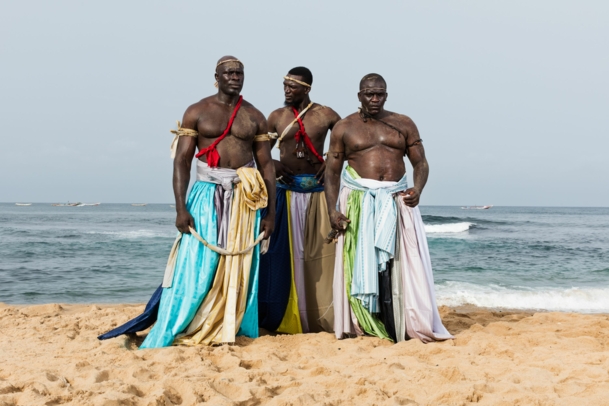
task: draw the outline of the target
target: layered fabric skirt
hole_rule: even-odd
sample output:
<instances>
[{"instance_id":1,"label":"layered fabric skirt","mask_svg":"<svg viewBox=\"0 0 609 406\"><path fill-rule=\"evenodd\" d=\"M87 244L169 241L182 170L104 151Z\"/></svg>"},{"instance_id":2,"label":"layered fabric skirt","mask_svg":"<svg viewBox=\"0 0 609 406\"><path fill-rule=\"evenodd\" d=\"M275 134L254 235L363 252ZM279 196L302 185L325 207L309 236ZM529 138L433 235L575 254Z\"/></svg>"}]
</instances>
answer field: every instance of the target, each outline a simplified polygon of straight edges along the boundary
<instances>
[{"instance_id":1,"label":"layered fabric skirt","mask_svg":"<svg viewBox=\"0 0 609 406\"><path fill-rule=\"evenodd\" d=\"M389 210L395 217L395 222L391 222L393 228L363 230L367 219L378 222L385 213L380 210L378 201L371 205L364 205L365 193L376 190L377 201L379 197L378 189L385 187L396 187L396 182L380 182L368 179L361 179L352 168L348 167L343 171L343 186L339 194L338 210L351 220L345 233L339 236L337 244L333 288L334 294L335 336L340 339L346 336L368 334L398 342L411 338L417 338L424 342L454 338L443 325L437 310L431 264L424 227L418 207L412 208L406 206L401 197L394 193L390 194ZM394 245L388 249L391 253L382 269L372 269L372 278L379 278L368 285L375 285L377 290L376 305L368 305L353 294L353 290L364 290L355 279L354 271L362 260L361 248L378 246L380 232L395 236ZM367 267L363 270L367 272L373 267Z\"/></svg>"},{"instance_id":2,"label":"layered fabric skirt","mask_svg":"<svg viewBox=\"0 0 609 406\"><path fill-rule=\"evenodd\" d=\"M261 256L260 262L259 305L259 326L268 330L292 334L324 331L333 332L334 320L334 309L332 305L332 289L335 249L335 244L324 244L324 240L331 228L330 226L323 186L319 185L313 175L296 175L291 185L277 183L277 192L275 226L267 253Z\"/></svg>"},{"instance_id":3,"label":"layered fabric skirt","mask_svg":"<svg viewBox=\"0 0 609 406\"><path fill-rule=\"evenodd\" d=\"M157 348L177 344L189 345L234 342L236 334L254 338L258 336L258 281L259 249L257 245L246 254L223 256L206 246L192 234L178 235L172 250L163 285L155 293L146 307L144 314L99 337L105 339L146 329L156 321L140 348ZM208 244L219 247L231 252L237 252L252 245L258 235L260 219L259 209L266 206L266 190L260 174L253 168L241 168L236 171L228 169L210 170L211 177L201 175L190 191L187 207L195 222L195 230ZM234 186L232 180L238 181Z\"/></svg>"}]
</instances>

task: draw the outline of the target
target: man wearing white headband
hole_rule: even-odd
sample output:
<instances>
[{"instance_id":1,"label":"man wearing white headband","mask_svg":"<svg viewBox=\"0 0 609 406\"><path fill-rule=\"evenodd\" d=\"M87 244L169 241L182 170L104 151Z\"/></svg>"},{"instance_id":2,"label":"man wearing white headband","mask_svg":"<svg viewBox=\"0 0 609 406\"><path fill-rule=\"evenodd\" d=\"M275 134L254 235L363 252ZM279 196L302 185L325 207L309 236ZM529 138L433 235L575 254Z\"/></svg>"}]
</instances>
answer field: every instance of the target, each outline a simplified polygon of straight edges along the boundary
<instances>
[{"instance_id":1,"label":"man wearing white headband","mask_svg":"<svg viewBox=\"0 0 609 406\"><path fill-rule=\"evenodd\" d=\"M280 151L280 161L274 161L277 178L277 196L275 230L271 238L269 252L261 257L259 292L259 304L260 326L268 330L289 333L333 331L332 285L334 262L334 246L323 243L324 238L331 229L328 219L324 189L325 161L323 155L324 144L328 132L340 119L339 115L330 108L311 102L310 96L313 80L312 72L303 66L291 69L283 79L285 106L272 112L268 118L269 130L277 140L275 144Z\"/></svg>"},{"instance_id":2,"label":"man wearing white headband","mask_svg":"<svg viewBox=\"0 0 609 406\"><path fill-rule=\"evenodd\" d=\"M174 157L173 185L176 202L176 226L179 232L171 252L162 286L155 293L141 316L99 337L103 339L143 330L156 321L140 348L155 348L178 344L186 345L234 343L236 335L258 337L258 269L261 240L269 238L273 231L275 212L275 173L270 151L266 117L240 95L244 80L244 64L233 56L225 56L218 61L215 72L217 92L191 105L184 114L182 125L178 124L171 150ZM197 178L187 197L192 161L196 156ZM266 206L268 215L263 219L260 212Z\"/></svg>"}]
</instances>

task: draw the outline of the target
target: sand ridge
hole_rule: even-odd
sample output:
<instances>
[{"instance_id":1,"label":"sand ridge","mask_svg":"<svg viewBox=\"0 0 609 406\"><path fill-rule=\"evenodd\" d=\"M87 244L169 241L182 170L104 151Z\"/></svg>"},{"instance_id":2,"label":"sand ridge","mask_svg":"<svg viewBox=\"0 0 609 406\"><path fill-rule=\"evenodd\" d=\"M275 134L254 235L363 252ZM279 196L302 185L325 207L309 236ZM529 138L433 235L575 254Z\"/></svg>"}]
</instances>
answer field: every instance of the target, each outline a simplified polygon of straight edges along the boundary
<instances>
[{"instance_id":1,"label":"sand ridge","mask_svg":"<svg viewBox=\"0 0 609 406\"><path fill-rule=\"evenodd\" d=\"M144 334L137 338L124 337L100 342L96 336L140 313L143 305L64 305L12 306L0 304L0 405L199 405L378 405L609 405L609 318L605 315L553 313L500 312L474 308L462 309L440 308L444 324L457 338L446 342L426 344L413 340L395 345L373 337L338 340L326 333L300 335L266 335L257 339L239 338L236 344L213 347L175 347L151 350L137 350Z\"/></svg>"}]
</instances>

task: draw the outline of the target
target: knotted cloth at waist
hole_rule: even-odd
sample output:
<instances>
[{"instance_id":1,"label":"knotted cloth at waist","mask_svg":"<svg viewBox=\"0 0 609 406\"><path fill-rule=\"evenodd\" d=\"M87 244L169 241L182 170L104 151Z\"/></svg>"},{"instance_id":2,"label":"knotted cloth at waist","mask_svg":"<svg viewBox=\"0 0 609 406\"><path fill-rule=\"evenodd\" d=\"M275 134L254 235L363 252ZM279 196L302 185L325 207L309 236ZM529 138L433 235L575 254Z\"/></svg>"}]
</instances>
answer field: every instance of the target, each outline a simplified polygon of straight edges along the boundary
<instances>
[{"instance_id":1,"label":"knotted cloth at waist","mask_svg":"<svg viewBox=\"0 0 609 406\"><path fill-rule=\"evenodd\" d=\"M197 180L221 185L227 191L233 191L240 194L243 203L249 210L254 211L261 209L267 206L268 202L268 193L262 177L257 169L253 167L254 165L253 161L236 170L228 168L211 168L203 162L197 161ZM191 228L191 232L193 236L207 247L221 255L230 256L241 255L249 252L258 244L262 241L265 233L260 233L254 242L246 247L229 251L209 243L202 238L195 230ZM179 233L171 249L165 272L163 283L162 287L171 287L175 265L180 244L183 234ZM233 210L242 210L244 207L234 207Z\"/></svg>"},{"instance_id":2,"label":"knotted cloth at waist","mask_svg":"<svg viewBox=\"0 0 609 406\"><path fill-rule=\"evenodd\" d=\"M362 179L352 167L348 166L342 172L341 187L346 187L353 190L363 192L361 207L359 228L356 249L351 290L351 295L359 299L364 307L372 313L380 312L379 301L378 272L385 270L387 262L393 257L395 251L396 235L396 206L393 194L407 189L407 178L406 173L398 182L383 182L370 179Z\"/></svg>"}]
</instances>

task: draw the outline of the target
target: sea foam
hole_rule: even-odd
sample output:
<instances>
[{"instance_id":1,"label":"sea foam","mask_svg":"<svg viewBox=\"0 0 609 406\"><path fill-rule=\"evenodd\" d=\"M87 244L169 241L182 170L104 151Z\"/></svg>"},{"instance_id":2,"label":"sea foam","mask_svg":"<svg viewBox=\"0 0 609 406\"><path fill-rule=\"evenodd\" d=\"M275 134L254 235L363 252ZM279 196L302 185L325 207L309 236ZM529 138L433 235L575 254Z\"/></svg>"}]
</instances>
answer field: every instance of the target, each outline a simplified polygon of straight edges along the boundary
<instances>
[{"instance_id":1,"label":"sea foam","mask_svg":"<svg viewBox=\"0 0 609 406\"><path fill-rule=\"evenodd\" d=\"M464 232L470 229L473 223L467 222L460 222L458 223L439 224L429 225L425 224L425 233L459 233Z\"/></svg>"},{"instance_id":2,"label":"sea foam","mask_svg":"<svg viewBox=\"0 0 609 406\"><path fill-rule=\"evenodd\" d=\"M594 313L602 313L609 312L609 288L574 287L570 288L529 288L525 287L509 288L493 285L485 286L461 282L448 282L436 285L436 291L438 305L457 306L470 304L481 307L532 310L567 311Z\"/></svg>"}]
</instances>

